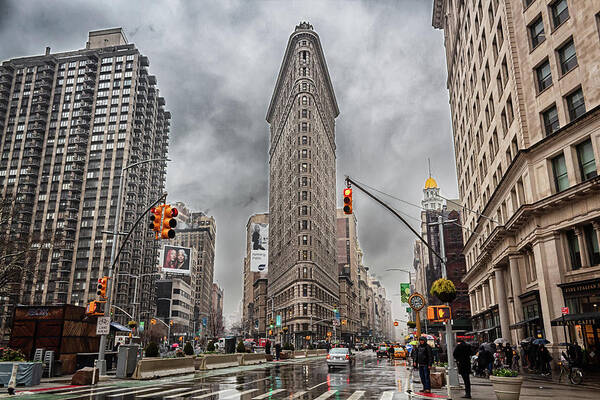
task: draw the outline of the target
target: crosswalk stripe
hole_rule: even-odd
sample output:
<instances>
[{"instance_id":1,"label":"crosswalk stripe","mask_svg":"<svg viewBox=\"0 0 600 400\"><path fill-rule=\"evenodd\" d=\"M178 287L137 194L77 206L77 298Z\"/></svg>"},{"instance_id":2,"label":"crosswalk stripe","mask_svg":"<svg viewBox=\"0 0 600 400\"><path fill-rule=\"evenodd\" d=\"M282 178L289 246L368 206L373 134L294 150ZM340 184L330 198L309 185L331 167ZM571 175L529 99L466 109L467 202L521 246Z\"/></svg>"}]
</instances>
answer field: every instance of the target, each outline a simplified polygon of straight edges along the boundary
<instances>
[{"instance_id":1,"label":"crosswalk stripe","mask_svg":"<svg viewBox=\"0 0 600 400\"><path fill-rule=\"evenodd\" d=\"M264 378L248 382L242 382L244 383L235 384L238 386L248 385L254 383L260 382L262 381L269 380L272 378L270 377L266 377L268 378Z\"/></svg>"},{"instance_id":2,"label":"crosswalk stripe","mask_svg":"<svg viewBox=\"0 0 600 400\"><path fill-rule=\"evenodd\" d=\"M357 391L353 393L347 400L357 400L361 398L365 393L365 391Z\"/></svg>"},{"instance_id":3,"label":"crosswalk stripe","mask_svg":"<svg viewBox=\"0 0 600 400\"><path fill-rule=\"evenodd\" d=\"M301 391L294 394L290 395L289 399L291 400L303 397L305 395L309 392L306 391Z\"/></svg>"},{"instance_id":4,"label":"crosswalk stripe","mask_svg":"<svg viewBox=\"0 0 600 400\"><path fill-rule=\"evenodd\" d=\"M72 395L70 394L85 393L90 392L98 390L102 390L112 388L116 388L116 386L112 385L110 386L109 386L89 387L85 389L81 389L73 391L66 392L63 394L67 394ZM52 393L55 394L57 393Z\"/></svg>"},{"instance_id":5,"label":"crosswalk stripe","mask_svg":"<svg viewBox=\"0 0 600 400\"><path fill-rule=\"evenodd\" d=\"M337 390L330 390L325 392L315 399L316 400L324 400L330 397L336 393L337 393Z\"/></svg>"},{"instance_id":6,"label":"crosswalk stripe","mask_svg":"<svg viewBox=\"0 0 600 400\"><path fill-rule=\"evenodd\" d=\"M277 390L272 390L268 392L258 396L252 398L252 400L258 400L265 399L274 395L281 392L285 391L285 389L275 389Z\"/></svg>"},{"instance_id":7,"label":"crosswalk stripe","mask_svg":"<svg viewBox=\"0 0 600 400\"><path fill-rule=\"evenodd\" d=\"M311 391L316 388L325 384L327 384L327 381L325 381L321 383L309 388L309 391Z\"/></svg>"},{"instance_id":8,"label":"crosswalk stripe","mask_svg":"<svg viewBox=\"0 0 600 400\"><path fill-rule=\"evenodd\" d=\"M393 391L386 391L384 392L383 392L380 398L380 400L392 400L394 393Z\"/></svg>"},{"instance_id":9,"label":"crosswalk stripe","mask_svg":"<svg viewBox=\"0 0 600 400\"><path fill-rule=\"evenodd\" d=\"M122 388L104 390L108 388L101 389L103 388L98 388L97 391L92 390L87 393L82 393L78 395L73 396L62 399L62 400L66 400L75 399L87 396L98 395L100 394L105 395L111 393L113 393L129 391L133 388L129 387L130 388L124 388L120 387Z\"/></svg>"},{"instance_id":10,"label":"crosswalk stripe","mask_svg":"<svg viewBox=\"0 0 600 400\"><path fill-rule=\"evenodd\" d=\"M218 391L210 393L209 393L199 396L194 397L191 399L201 399L217 395L223 393L233 391L235 391L235 389L225 389L223 390ZM184 396L192 393L182 393L177 396L174 397L177 397Z\"/></svg>"},{"instance_id":11,"label":"crosswalk stripe","mask_svg":"<svg viewBox=\"0 0 600 400\"><path fill-rule=\"evenodd\" d=\"M220 395L219 400L223 400L236 398L240 398L245 395L248 394L258 391L258 389L250 389L245 391L222 397Z\"/></svg>"},{"instance_id":12,"label":"crosswalk stripe","mask_svg":"<svg viewBox=\"0 0 600 400\"><path fill-rule=\"evenodd\" d=\"M127 395L131 395L148 392L151 391L158 390L162 388L162 386L152 386L150 387L145 387L144 389L132 391L128 393L127 394ZM123 394L122 394L112 394L106 397L110 398L119 397L123 396Z\"/></svg>"},{"instance_id":13,"label":"crosswalk stripe","mask_svg":"<svg viewBox=\"0 0 600 400\"><path fill-rule=\"evenodd\" d=\"M164 391L156 392L139 396L136 397L143 398L148 398L158 396L165 394L186 390L189 388L184 387L183 388L179 388L171 389ZM180 396L180 394L176 395L179 396Z\"/></svg>"}]
</instances>

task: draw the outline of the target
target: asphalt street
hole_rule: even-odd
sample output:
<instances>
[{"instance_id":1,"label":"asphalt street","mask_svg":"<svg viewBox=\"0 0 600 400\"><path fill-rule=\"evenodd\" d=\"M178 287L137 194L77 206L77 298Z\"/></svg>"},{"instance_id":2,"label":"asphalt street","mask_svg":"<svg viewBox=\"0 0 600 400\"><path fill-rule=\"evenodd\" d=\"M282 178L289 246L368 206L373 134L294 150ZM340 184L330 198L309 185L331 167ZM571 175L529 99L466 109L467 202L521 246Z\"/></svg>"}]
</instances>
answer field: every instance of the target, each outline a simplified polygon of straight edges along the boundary
<instances>
[{"instance_id":1,"label":"asphalt street","mask_svg":"<svg viewBox=\"0 0 600 400\"><path fill-rule=\"evenodd\" d=\"M243 367L212 371L191 375L174 377L167 379L147 381L124 381L108 382L100 386L63 389L36 394L30 393L21 393L19 398L72 400L77 399L111 400L128 399L165 399L248 400L310 399L321 400L366 400L370 399L387 400L406 399L405 391L409 382L409 372L402 361L377 360L373 352L357 353L357 361L355 367L336 369L328 372L325 358L283 361L262 366Z\"/></svg>"}]
</instances>

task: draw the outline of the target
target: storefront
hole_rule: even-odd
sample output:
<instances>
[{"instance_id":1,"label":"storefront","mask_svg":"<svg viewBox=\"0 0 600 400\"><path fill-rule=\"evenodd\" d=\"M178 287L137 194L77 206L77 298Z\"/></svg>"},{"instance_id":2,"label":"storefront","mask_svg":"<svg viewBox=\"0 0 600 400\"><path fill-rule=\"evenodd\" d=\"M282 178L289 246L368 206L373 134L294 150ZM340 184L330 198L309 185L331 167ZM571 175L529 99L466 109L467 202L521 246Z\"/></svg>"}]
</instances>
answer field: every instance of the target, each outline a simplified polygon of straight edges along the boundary
<instances>
[{"instance_id":1,"label":"storefront","mask_svg":"<svg viewBox=\"0 0 600 400\"><path fill-rule=\"evenodd\" d=\"M519 337L521 340L529 337L540 338L545 337L545 332L543 326L543 319L542 317L538 290L534 290L523 294L519 296L522 306L523 320L510 325L510 329L517 329L521 330Z\"/></svg>"},{"instance_id":2,"label":"storefront","mask_svg":"<svg viewBox=\"0 0 600 400\"><path fill-rule=\"evenodd\" d=\"M572 283L559 284L558 286L562 289L566 307L568 307L569 313L562 317L557 318L552 321L552 326L566 326L567 334L572 342L577 342L585 349L590 352L597 354L600 347L600 279L593 279ZM596 364L600 364L600 359L595 357Z\"/></svg>"},{"instance_id":3,"label":"storefront","mask_svg":"<svg viewBox=\"0 0 600 400\"><path fill-rule=\"evenodd\" d=\"M496 339L501 337L500 321L498 307L496 305L490 309L475 315L472 318L472 324L473 330L469 332L465 333L465 335L474 335L479 343L488 342L492 342Z\"/></svg>"}]
</instances>

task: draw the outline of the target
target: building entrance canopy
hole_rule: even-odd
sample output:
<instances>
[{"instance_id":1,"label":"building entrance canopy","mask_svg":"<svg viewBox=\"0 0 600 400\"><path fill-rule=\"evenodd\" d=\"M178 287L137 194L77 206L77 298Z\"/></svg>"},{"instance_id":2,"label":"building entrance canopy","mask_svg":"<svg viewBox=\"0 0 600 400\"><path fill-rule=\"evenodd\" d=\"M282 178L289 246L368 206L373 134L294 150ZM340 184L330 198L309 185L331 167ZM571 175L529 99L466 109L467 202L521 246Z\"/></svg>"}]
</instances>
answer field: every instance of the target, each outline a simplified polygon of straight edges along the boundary
<instances>
[{"instance_id":1,"label":"building entrance canopy","mask_svg":"<svg viewBox=\"0 0 600 400\"><path fill-rule=\"evenodd\" d=\"M575 314L571 314L562 316L551 321L551 326L564 326L587 325L600 324L600 312L586 312L588 313Z\"/></svg>"}]
</instances>

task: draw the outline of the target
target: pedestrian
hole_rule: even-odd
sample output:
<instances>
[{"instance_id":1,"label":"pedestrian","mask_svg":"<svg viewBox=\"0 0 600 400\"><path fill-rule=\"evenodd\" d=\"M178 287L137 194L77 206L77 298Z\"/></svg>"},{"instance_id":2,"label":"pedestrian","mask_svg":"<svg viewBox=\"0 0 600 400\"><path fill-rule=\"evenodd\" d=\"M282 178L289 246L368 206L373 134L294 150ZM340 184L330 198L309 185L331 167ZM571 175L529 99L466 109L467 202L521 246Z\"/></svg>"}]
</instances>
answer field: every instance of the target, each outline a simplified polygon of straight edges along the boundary
<instances>
[{"instance_id":1,"label":"pedestrian","mask_svg":"<svg viewBox=\"0 0 600 400\"><path fill-rule=\"evenodd\" d=\"M491 353L485 346L481 345L478 352L478 362L479 372L484 375L485 371L487 371L489 376L490 373L491 375L491 371L490 366L492 362L491 360L493 360L493 356Z\"/></svg>"},{"instance_id":2,"label":"pedestrian","mask_svg":"<svg viewBox=\"0 0 600 400\"><path fill-rule=\"evenodd\" d=\"M505 364L506 364L508 368L512 368L513 358L513 351L511 346L510 343L506 343L505 346Z\"/></svg>"},{"instance_id":3,"label":"pedestrian","mask_svg":"<svg viewBox=\"0 0 600 400\"><path fill-rule=\"evenodd\" d=\"M413 366L419 369L419 374L421 382L423 386L423 393L431 393L430 374L430 369L433 363L433 356L431 347L428 345L425 337L421 336L419 339L419 345L413 349L412 356L413 362Z\"/></svg>"},{"instance_id":4,"label":"pedestrian","mask_svg":"<svg viewBox=\"0 0 600 400\"><path fill-rule=\"evenodd\" d=\"M470 370L471 347L462 339L458 339L458 343L453 352L453 356L457 362L458 372L461 376L464 382L465 386L465 394L462 398L471 398Z\"/></svg>"},{"instance_id":5,"label":"pedestrian","mask_svg":"<svg viewBox=\"0 0 600 400\"><path fill-rule=\"evenodd\" d=\"M266 354L270 355L271 353L271 344L269 340L267 340L265 344L265 354Z\"/></svg>"},{"instance_id":6,"label":"pedestrian","mask_svg":"<svg viewBox=\"0 0 600 400\"><path fill-rule=\"evenodd\" d=\"M434 362L439 362L440 360L440 353L441 349L439 345L439 343L436 343L434 347L432 348L432 352L434 360Z\"/></svg>"},{"instance_id":7,"label":"pedestrian","mask_svg":"<svg viewBox=\"0 0 600 400\"><path fill-rule=\"evenodd\" d=\"M539 363L540 367L540 371L542 375L549 375L551 372L550 366L550 362L552 359L552 357L549 352L547 348L542 344L540 347L538 355Z\"/></svg>"},{"instance_id":8,"label":"pedestrian","mask_svg":"<svg viewBox=\"0 0 600 400\"><path fill-rule=\"evenodd\" d=\"M388 349L388 351L387 349L389 359L392 360L394 356L394 348L392 344Z\"/></svg>"},{"instance_id":9,"label":"pedestrian","mask_svg":"<svg viewBox=\"0 0 600 400\"><path fill-rule=\"evenodd\" d=\"M275 344L276 360L280 360L281 346L282 345L278 342Z\"/></svg>"}]
</instances>

